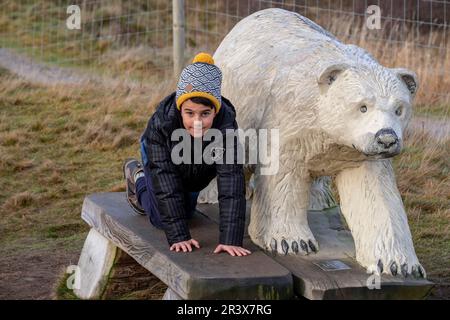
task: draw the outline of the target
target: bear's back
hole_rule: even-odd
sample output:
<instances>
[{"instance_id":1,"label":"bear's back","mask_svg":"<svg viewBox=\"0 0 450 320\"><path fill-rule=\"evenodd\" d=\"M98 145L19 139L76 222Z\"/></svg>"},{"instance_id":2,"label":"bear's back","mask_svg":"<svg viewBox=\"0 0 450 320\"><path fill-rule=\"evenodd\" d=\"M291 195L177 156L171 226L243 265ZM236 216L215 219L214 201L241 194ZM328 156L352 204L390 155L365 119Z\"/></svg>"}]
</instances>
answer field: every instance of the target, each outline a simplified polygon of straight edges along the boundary
<instances>
[{"instance_id":1,"label":"bear's back","mask_svg":"<svg viewBox=\"0 0 450 320\"><path fill-rule=\"evenodd\" d=\"M345 52L344 45L330 33L315 23L297 13L279 9L266 9L255 13L241 20L224 39L214 55L219 67L231 65L235 69L250 63L255 63L263 67L268 63L284 65L288 63L298 63L306 58L325 59L329 56L335 58ZM283 60L276 59L283 54ZM285 60L290 57L290 61Z\"/></svg>"},{"instance_id":2,"label":"bear's back","mask_svg":"<svg viewBox=\"0 0 450 320\"><path fill-rule=\"evenodd\" d=\"M254 73L276 68L278 70L285 68L289 69L293 66L305 66L305 69L335 62L347 62L370 63L377 62L365 50L359 47L342 43L331 33L309 19L297 13L281 9L273 8L259 11L241 20L224 39L215 53L214 57L218 66L237 73L241 67L247 75L252 76L246 66L251 65L258 67Z\"/></svg>"},{"instance_id":3,"label":"bear's back","mask_svg":"<svg viewBox=\"0 0 450 320\"><path fill-rule=\"evenodd\" d=\"M224 39L215 53L214 58L216 63L224 74L222 89L223 95L227 96L235 104L238 116L238 123L244 127L258 127L262 124L264 115L267 107L295 101L305 102L300 107L305 111L312 106L318 94L317 80L320 72L330 65L341 63L365 65L371 68L378 63L363 49L356 46L343 44L333 35L312 21L297 13L279 9L266 9L255 13L240 21L229 33ZM298 87L304 96L298 96ZM288 93L296 91L293 95Z\"/></svg>"}]
</instances>

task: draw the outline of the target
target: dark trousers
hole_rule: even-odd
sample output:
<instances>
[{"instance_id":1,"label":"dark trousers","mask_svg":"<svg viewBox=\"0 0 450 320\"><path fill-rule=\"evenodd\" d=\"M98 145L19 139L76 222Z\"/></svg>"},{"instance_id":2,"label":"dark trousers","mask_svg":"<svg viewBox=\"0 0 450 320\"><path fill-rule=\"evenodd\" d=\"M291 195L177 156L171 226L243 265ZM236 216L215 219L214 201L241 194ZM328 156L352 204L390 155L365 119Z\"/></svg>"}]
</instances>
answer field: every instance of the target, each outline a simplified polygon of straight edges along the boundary
<instances>
[{"instance_id":1,"label":"dark trousers","mask_svg":"<svg viewBox=\"0 0 450 320\"><path fill-rule=\"evenodd\" d=\"M142 161L144 165L144 171L145 177L137 178L136 185L136 190L137 196L139 203L143 208L149 217L151 224L160 229L163 229L159 210L157 205L157 201L154 193L150 176L150 173L147 167L147 159L145 146L141 140L141 151ZM193 216L196 206L199 192L190 192L186 191L183 195L184 195L184 202L185 206L186 218L189 219Z\"/></svg>"}]
</instances>

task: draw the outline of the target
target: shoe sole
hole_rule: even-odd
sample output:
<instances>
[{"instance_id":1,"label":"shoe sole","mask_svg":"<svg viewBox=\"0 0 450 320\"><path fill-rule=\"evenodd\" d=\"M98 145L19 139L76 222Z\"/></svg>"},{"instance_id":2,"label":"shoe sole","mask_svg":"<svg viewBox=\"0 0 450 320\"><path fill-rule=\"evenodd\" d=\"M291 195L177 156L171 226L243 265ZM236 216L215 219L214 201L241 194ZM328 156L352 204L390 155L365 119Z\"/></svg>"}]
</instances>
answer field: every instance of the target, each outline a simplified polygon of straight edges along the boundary
<instances>
[{"instance_id":1,"label":"shoe sole","mask_svg":"<svg viewBox=\"0 0 450 320\"><path fill-rule=\"evenodd\" d=\"M134 211L140 215L145 216L146 214L146 213L139 210L138 210L130 200L128 195L131 193L129 189L129 186L128 181L126 178L125 168L127 164L131 161L136 160L132 158L129 158L125 160L122 168L124 180L126 181L126 193L125 195L126 199L130 206L133 210Z\"/></svg>"}]
</instances>

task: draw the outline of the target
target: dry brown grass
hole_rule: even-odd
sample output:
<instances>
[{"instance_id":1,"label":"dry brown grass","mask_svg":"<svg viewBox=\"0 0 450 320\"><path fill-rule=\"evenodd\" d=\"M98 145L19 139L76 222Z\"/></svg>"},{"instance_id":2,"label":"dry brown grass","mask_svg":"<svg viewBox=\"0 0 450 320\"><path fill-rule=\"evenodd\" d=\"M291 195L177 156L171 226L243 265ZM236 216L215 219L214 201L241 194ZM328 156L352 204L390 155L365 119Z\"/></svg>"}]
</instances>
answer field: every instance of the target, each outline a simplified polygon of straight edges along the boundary
<instances>
[{"instance_id":1,"label":"dry brown grass","mask_svg":"<svg viewBox=\"0 0 450 320\"><path fill-rule=\"evenodd\" d=\"M16 215L31 217L30 222L6 218L2 222L3 237L11 236L15 238L20 237L21 232L33 222L38 222L31 228L39 238L39 229L48 224L59 223L66 219L70 221L78 220L80 205L85 194L97 191L124 191L121 169L122 161L128 157L139 157L138 139L157 103L174 89L174 82L165 80L153 85L129 88L125 85L114 87L98 85L94 86L89 83L78 86L62 86L45 87L28 83L0 70L0 176L1 182L0 209L17 209Z\"/></svg>"},{"instance_id":2,"label":"dry brown grass","mask_svg":"<svg viewBox=\"0 0 450 320\"><path fill-rule=\"evenodd\" d=\"M19 132L18 131L14 131L12 132L5 132L0 135L0 145L5 146L13 146L17 144L21 138L21 136Z\"/></svg>"},{"instance_id":3,"label":"dry brown grass","mask_svg":"<svg viewBox=\"0 0 450 320\"><path fill-rule=\"evenodd\" d=\"M126 189L126 185L124 181L123 181L121 182L120 182L112 186L108 191L111 192L124 192Z\"/></svg>"},{"instance_id":4,"label":"dry brown grass","mask_svg":"<svg viewBox=\"0 0 450 320\"><path fill-rule=\"evenodd\" d=\"M450 212L450 137L439 139L432 137L425 132L418 131L406 137L405 142L405 149L401 156L396 160L396 164L398 180L398 186L400 191L409 205L413 208L418 204L422 211L431 212L442 210Z\"/></svg>"},{"instance_id":5,"label":"dry brown grass","mask_svg":"<svg viewBox=\"0 0 450 320\"><path fill-rule=\"evenodd\" d=\"M36 196L29 192L30 191L25 191L13 195L7 199L3 205L3 209L8 210L18 209L31 206L33 204L35 204L36 200Z\"/></svg>"},{"instance_id":6,"label":"dry brown grass","mask_svg":"<svg viewBox=\"0 0 450 320\"><path fill-rule=\"evenodd\" d=\"M23 160L22 160L14 164L14 171L21 171L29 169L33 167L34 165L34 164L33 160L27 159Z\"/></svg>"}]
</instances>

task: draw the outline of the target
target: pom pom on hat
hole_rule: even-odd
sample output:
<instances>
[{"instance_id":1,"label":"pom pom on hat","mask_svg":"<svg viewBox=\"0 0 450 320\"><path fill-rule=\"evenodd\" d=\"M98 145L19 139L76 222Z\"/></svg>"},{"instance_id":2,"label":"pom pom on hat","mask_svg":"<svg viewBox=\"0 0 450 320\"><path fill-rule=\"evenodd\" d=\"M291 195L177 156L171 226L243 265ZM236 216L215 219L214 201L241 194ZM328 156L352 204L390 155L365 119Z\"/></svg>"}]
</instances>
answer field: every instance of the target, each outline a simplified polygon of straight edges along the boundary
<instances>
[{"instance_id":1,"label":"pom pom on hat","mask_svg":"<svg viewBox=\"0 0 450 320\"><path fill-rule=\"evenodd\" d=\"M214 61L213 57L209 54L204 52L200 52L202 53L197 54L194 58L192 62L193 63L197 63L197 62L210 64L213 65L214 65Z\"/></svg>"}]
</instances>

